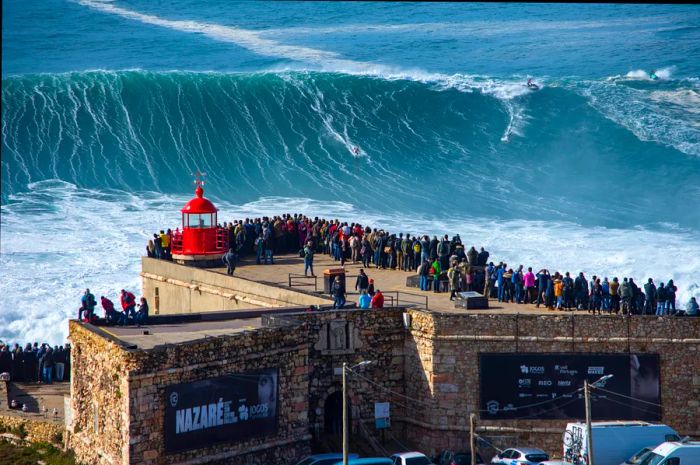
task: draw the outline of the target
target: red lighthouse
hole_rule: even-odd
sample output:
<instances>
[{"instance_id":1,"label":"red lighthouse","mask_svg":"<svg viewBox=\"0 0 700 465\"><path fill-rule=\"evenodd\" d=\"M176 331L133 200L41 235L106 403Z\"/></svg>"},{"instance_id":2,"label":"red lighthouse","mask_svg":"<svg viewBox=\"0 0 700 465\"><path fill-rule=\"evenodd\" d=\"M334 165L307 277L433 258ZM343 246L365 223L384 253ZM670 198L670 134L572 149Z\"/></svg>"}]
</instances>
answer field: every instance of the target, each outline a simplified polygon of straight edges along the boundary
<instances>
[{"instance_id":1,"label":"red lighthouse","mask_svg":"<svg viewBox=\"0 0 700 465\"><path fill-rule=\"evenodd\" d=\"M181 210L182 216L182 231L176 230L172 238L172 251L173 261L185 265L201 267L221 266L221 259L228 249L228 235L226 230L217 226L217 214L218 210L211 201L203 197L204 192L202 187L204 183L201 179L201 173L197 172L195 182L196 186L195 195Z\"/></svg>"}]
</instances>

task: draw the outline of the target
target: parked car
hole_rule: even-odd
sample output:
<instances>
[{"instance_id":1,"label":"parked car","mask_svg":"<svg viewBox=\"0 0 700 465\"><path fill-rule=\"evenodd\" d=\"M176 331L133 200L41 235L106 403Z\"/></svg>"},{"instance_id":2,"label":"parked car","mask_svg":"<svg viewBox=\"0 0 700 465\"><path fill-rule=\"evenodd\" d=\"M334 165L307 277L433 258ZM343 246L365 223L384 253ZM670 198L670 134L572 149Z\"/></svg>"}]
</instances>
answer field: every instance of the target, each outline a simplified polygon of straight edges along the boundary
<instances>
[{"instance_id":1,"label":"parked car","mask_svg":"<svg viewBox=\"0 0 700 465\"><path fill-rule=\"evenodd\" d=\"M348 465L393 465L392 459L381 457L374 457L372 458L360 458L348 460ZM342 460L338 462L334 465L343 465Z\"/></svg>"},{"instance_id":2,"label":"parked car","mask_svg":"<svg viewBox=\"0 0 700 465\"><path fill-rule=\"evenodd\" d=\"M563 460L549 460L541 462L537 465L572 465L571 463Z\"/></svg>"},{"instance_id":3,"label":"parked car","mask_svg":"<svg viewBox=\"0 0 700 465\"><path fill-rule=\"evenodd\" d=\"M394 454L390 457L392 461L393 465L432 465L432 461L425 455L419 452L408 452L404 453L400 453Z\"/></svg>"},{"instance_id":4,"label":"parked car","mask_svg":"<svg viewBox=\"0 0 700 465\"><path fill-rule=\"evenodd\" d=\"M690 441L686 439L673 442L665 442L656 447L653 451L640 462L640 465L694 465L700 463L700 441Z\"/></svg>"},{"instance_id":5,"label":"parked car","mask_svg":"<svg viewBox=\"0 0 700 465\"><path fill-rule=\"evenodd\" d=\"M639 465L653 450L656 446L648 446L642 448L620 465Z\"/></svg>"},{"instance_id":6,"label":"parked car","mask_svg":"<svg viewBox=\"0 0 700 465\"><path fill-rule=\"evenodd\" d=\"M537 465L542 462L549 460L549 455L541 449L531 448L509 448L500 453L492 458L491 464L510 465Z\"/></svg>"},{"instance_id":7,"label":"parked car","mask_svg":"<svg viewBox=\"0 0 700 465\"><path fill-rule=\"evenodd\" d=\"M436 465L471 465L471 451L459 451L455 452L450 450L444 450L432 459ZM485 463L477 451L476 456L476 461L477 465L482 465Z\"/></svg>"},{"instance_id":8,"label":"parked car","mask_svg":"<svg viewBox=\"0 0 700 465\"><path fill-rule=\"evenodd\" d=\"M324 454L318 454L306 457L297 463L296 465L332 465L343 459L342 453L328 453ZM359 454L348 454L348 460L359 458Z\"/></svg>"}]
</instances>

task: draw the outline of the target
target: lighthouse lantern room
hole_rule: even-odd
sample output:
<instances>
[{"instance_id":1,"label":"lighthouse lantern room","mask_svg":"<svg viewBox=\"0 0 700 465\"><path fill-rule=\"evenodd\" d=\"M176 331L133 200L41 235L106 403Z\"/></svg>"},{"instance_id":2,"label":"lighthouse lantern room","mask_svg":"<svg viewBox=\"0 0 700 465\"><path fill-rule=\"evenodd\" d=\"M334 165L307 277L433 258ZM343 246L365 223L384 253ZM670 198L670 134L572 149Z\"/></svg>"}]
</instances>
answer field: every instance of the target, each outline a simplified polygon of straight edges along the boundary
<instances>
[{"instance_id":1,"label":"lighthouse lantern room","mask_svg":"<svg viewBox=\"0 0 700 465\"><path fill-rule=\"evenodd\" d=\"M197 172L195 176L195 196L181 209L182 217L182 231L176 230L172 239L172 249L173 261L181 264L202 267L221 266L221 258L228 249L228 235L225 229L218 227L217 216L218 210L212 202L203 196L203 173Z\"/></svg>"}]
</instances>

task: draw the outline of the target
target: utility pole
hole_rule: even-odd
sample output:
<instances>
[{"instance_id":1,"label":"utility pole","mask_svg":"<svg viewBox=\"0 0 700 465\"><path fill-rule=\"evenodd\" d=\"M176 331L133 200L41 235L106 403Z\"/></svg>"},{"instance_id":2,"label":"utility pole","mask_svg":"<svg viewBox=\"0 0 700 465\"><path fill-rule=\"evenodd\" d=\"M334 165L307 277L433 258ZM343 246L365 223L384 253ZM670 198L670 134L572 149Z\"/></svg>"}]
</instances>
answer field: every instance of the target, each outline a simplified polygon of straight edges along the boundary
<instances>
[{"instance_id":1,"label":"utility pole","mask_svg":"<svg viewBox=\"0 0 700 465\"><path fill-rule=\"evenodd\" d=\"M343 439L342 437L343 449L343 465L348 465L348 429L347 406L346 376L347 363L343 361L342 372L342 396L343 394L342 406L343 412L342 410L343 427L342 431Z\"/></svg>"},{"instance_id":2,"label":"utility pole","mask_svg":"<svg viewBox=\"0 0 700 465\"><path fill-rule=\"evenodd\" d=\"M475 431L476 423L476 416L473 412L470 416L470 447L471 465L476 465L476 443L475 439L476 435Z\"/></svg>"},{"instance_id":3,"label":"utility pole","mask_svg":"<svg viewBox=\"0 0 700 465\"><path fill-rule=\"evenodd\" d=\"M584 382L585 410L586 418L587 442L587 452L588 458L587 465L594 465L593 450L592 430L591 423L591 414L590 391L589 384L586 379Z\"/></svg>"}]
</instances>

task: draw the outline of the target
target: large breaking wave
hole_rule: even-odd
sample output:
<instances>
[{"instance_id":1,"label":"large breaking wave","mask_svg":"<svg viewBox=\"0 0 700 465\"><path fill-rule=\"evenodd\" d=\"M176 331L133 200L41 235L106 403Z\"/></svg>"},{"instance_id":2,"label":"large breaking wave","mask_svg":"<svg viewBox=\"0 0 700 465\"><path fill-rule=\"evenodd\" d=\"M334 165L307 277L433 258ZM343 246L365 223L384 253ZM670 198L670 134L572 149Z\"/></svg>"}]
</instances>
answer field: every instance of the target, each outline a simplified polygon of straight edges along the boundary
<instances>
[{"instance_id":1,"label":"large breaking wave","mask_svg":"<svg viewBox=\"0 0 700 465\"><path fill-rule=\"evenodd\" d=\"M191 171L207 171L211 195L242 203L264 196L297 196L319 199L351 199L354 204L380 210L391 208L439 215L450 214L456 207L483 217L573 221L582 224L621 226L672 223L695 230L700 224L700 214L663 200L677 198L668 185L684 186L686 196L700 198L698 185L686 181L700 177L700 129L696 120L699 96L692 83L658 84L606 80L585 83L565 80L546 82L541 92L530 92L514 78L501 80L474 76L445 76L421 81L323 72L230 73L153 72L133 71L27 75L2 79L2 160L3 202L33 182L56 178L82 187L172 193L188 192ZM652 218L631 206L639 200L656 211Z\"/></svg>"},{"instance_id":2,"label":"large breaking wave","mask_svg":"<svg viewBox=\"0 0 700 465\"><path fill-rule=\"evenodd\" d=\"M59 343L66 334L65 319L72 316L83 287L114 298L119 288L138 289L138 257L151 231L178 224L178 210L191 194L191 171L207 171L207 195L216 198L223 220L285 211L355 220L406 232L459 232L466 242L488 246L494 257L556 269L678 281L680 304L699 292L697 277L700 236L700 210L691 208L700 198L697 113L698 99L694 82L652 82L626 77L591 82L541 80L542 91L528 92L517 77L502 79L464 75L411 79L318 72L232 73L149 72L135 71L26 75L2 79L2 228L0 337L19 340L40 339ZM652 122L644 112L659 114Z\"/></svg>"}]
</instances>

